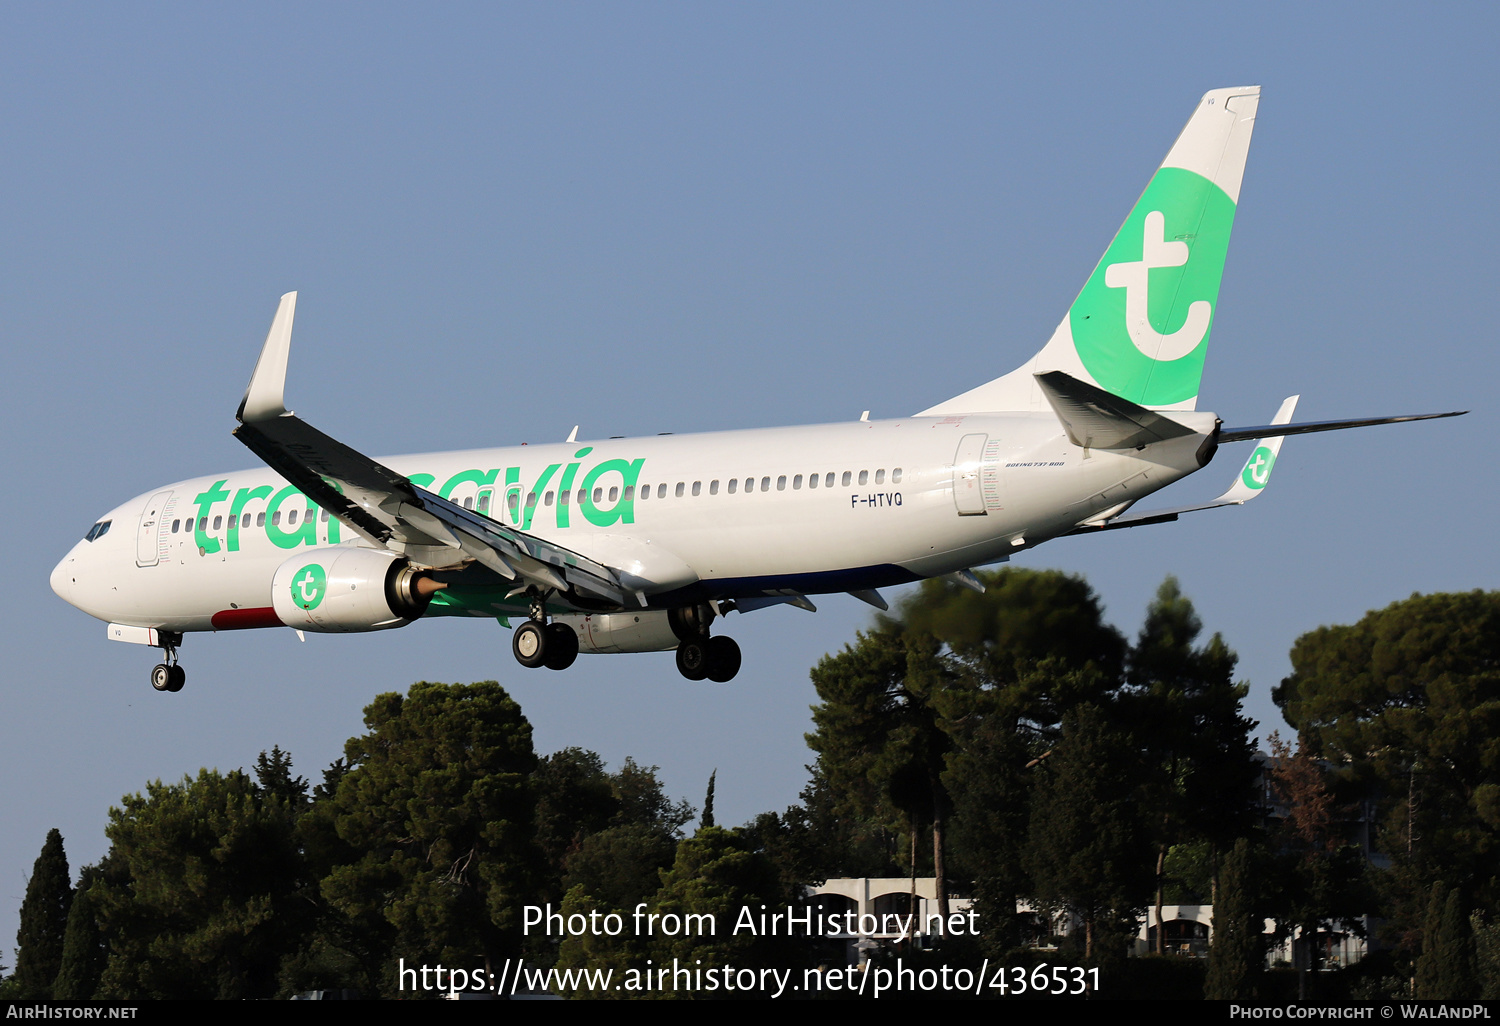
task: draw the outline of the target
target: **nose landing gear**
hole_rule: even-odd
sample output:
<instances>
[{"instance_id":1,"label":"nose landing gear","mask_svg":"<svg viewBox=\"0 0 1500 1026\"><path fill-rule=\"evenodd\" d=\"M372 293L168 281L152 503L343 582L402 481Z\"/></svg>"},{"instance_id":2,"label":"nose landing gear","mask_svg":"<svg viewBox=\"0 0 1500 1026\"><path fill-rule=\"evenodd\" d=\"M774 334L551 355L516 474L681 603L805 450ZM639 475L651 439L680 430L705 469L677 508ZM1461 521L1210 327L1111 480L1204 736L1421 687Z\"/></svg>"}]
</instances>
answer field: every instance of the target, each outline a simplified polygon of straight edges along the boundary
<instances>
[{"instance_id":1,"label":"nose landing gear","mask_svg":"<svg viewBox=\"0 0 1500 1026\"><path fill-rule=\"evenodd\" d=\"M179 692L185 684L185 670L179 665L177 657L177 646L182 642L181 634L169 635L164 632L161 636L162 648L165 662L158 664L152 669L150 678L152 686L158 692Z\"/></svg>"}]
</instances>

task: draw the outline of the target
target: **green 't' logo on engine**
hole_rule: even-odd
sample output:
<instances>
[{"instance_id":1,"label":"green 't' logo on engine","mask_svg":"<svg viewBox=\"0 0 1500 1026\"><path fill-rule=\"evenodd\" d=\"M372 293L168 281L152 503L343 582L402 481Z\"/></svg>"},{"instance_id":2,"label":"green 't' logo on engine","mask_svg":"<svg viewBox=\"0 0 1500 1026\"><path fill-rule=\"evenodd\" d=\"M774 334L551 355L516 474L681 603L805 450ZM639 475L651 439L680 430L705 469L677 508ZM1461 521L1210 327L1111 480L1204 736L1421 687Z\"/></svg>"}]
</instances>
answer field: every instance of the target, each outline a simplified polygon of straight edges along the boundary
<instances>
[{"instance_id":1,"label":"green 't' logo on engine","mask_svg":"<svg viewBox=\"0 0 1500 1026\"><path fill-rule=\"evenodd\" d=\"M1262 489L1268 481L1275 459L1275 455L1269 447L1261 446L1256 449L1247 462L1243 471L1241 479L1246 486L1252 489Z\"/></svg>"},{"instance_id":2,"label":"green 't' logo on engine","mask_svg":"<svg viewBox=\"0 0 1500 1026\"><path fill-rule=\"evenodd\" d=\"M326 574L322 567L316 563L305 566L294 575L290 588L293 601L298 607L308 610L316 609L326 594Z\"/></svg>"},{"instance_id":3,"label":"green 't' logo on engine","mask_svg":"<svg viewBox=\"0 0 1500 1026\"><path fill-rule=\"evenodd\" d=\"M1234 204L1218 186L1198 174L1173 167L1158 170L1071 308L1069 322L1077 354L1093 378L1108 391L1142 405L1163 407L1197 396L1235 208Z\"/></svg>"}]
</instances>

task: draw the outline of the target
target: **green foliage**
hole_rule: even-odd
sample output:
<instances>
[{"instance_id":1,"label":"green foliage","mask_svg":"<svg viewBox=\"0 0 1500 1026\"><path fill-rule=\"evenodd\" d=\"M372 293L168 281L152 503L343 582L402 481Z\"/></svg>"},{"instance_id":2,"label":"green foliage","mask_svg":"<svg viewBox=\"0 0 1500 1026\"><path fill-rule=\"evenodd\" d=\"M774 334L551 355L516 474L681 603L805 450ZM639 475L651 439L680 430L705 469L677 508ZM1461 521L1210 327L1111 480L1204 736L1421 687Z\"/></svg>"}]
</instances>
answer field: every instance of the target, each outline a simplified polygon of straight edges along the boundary
<instances>
[{"instance_id":1,"label":"green foliage","mask_svg":"<svg viewBox=\"0 0 1500 1026\"><path fill-rule=\"evenodd\" d=\"M707 787L703 811L700 821L700 827L715 827L714 812L714 798L716 778L716 768L711 774Z\"/></svg>"},{"instance_id":2,"label":"green foliage","mask_svg":"<svg viewBox=\"0 0 1500 1026\"><path fill-rule=\"evenodd\" d=\"M1410 852L1416 893L1406 902L1408 932L1419 926L1427 886L1441 877L1490 909L1499 907L1500 845L1500 593L1476 592L1417 596L1370 613L1353 626L1323 627L1300 637L1292 652L1293 673L1273 693L1288 718L1318 755L1344 766L1350 781L1383 798L1384 819L1381 847L1393 852Z\"/></svg>"},{"instance_id":3,"label":"green foliage","mask_svg":"<svg viewBox=\"0 0 1500 1026\"><path fill-rule=\"evenodd\" d=\"M46 999L53 997L53 984L61 964L65 933L73 894L61 833L55 828L49 831L29 879L20 913L15 972L12 985L16 997L22 999Z\"/></svg>"},{"instance_id":4,"label":"green foliage","mask_svg":"<svg viewBox=\"0 0 1500 1026\"><path fill-rule=\"evenodd\" d=\"M1213 914L1212 939L1203 996L1211 1000L1252 1000L1259 996L1259 985L1265 958L1264 922L1267 905L1265 894L1269 865L1264 853L1247 838L1239 838L1224 860Z\"/></svg>"},{"instance_id":5,"label":"green foliage","mask_svg":"<svg viewBox=\"0 0 1500 1026\"><path fill-rule=\"evenodd\" d=\"M372 974L384 989L396 987L396 953L410 963L494 966L502 956L519 954L522 903L536 893L541 858L532 840L534 801L529 777L536 766L529 725L516 704L494 681L462 686L421 682L404 695L390 693L379 696L365 710L367 733L346 743L345 756L351 768L340 778L330 813L339 838L355 857L333 868L322 882L323 897L351 924L379 938L371 950L382 959L382 971Z\"/></svg>"},{"instance_id":6,"label":"green foliage","mask_svg":"<svg viewBox=\"0 0 1500 1026\"><path fill-rule=\"evenodd\" d=\"M53 988L53 996L55 1000L84 1001L94 998L107 962L108 952L97 909L97 901L92 892L103 873L97 866L86 866L81 872L67 920L60 965Z\"/></svg>"},{"instance_id":7,"label":"green foliage","mask_svg":"<svg viewBox=\"0 0 1500 1026\"><path fill-rule=\"evenodd\" d=\"M1143 773L1134 739L1113 725L1104 709L1085 704L1067 715L1055 753L1042 765L1032 801L1031 829L1027 854L1035 898L1042 908L1071 913L1086 925L1086 959L1100 962L1123 956L1122 933L1146 905L1152 884L1148 828L1139 816Z\"/></svg>"},{"instance_id":8,"label":"green foliage","mask_svg":"<svg viewBox=\"0 0 1500 1026\"><path fill-rule=\"evenodd\" d=\"M1416 964L1415 997L1426 1000L1469 1000L1479 996L1480 986L1475 963L1475 944L1468 911L1464 906L1459 891L1438 881L1432 888L1424 932L1422 952Z\"/></svg>"},{"instance_id":9,"label":"green foliage","mask_svg":"<svg viewBox=\"0 0 1500 1026\"><path fill-rule=\"evenodd\" d=\"M272 996L280 955L291 947L303 924L303 905L292 900L302 878L302 863L285 801L260 791L243 772L204 771L173 786L155 782L142 794L126 796L121 807L111 809L107 834L112 844L102 878L89 889L111 953L100 983L99 997L127 1000L186 997L239 999Z\"/></svg>"}]
</instances>

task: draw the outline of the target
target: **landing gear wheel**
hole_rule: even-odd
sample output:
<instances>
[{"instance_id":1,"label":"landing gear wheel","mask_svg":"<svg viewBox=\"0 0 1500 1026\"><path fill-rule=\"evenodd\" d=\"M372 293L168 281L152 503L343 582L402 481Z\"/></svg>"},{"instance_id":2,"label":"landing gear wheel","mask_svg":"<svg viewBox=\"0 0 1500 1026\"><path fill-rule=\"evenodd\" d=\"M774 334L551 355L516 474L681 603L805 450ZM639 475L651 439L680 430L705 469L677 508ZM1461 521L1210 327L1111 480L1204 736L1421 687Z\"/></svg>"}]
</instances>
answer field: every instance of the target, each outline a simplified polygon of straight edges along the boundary
<instances>
[{"instance_id":1,"label":"landing gear wheel","mask_svg":"<svg viewBox=\"0 0 1500 1026\"><path fill-rule=\"evenodd\" d=\"M738 645L731 637L717 636L708 640L707 645L708 664L706 677L715 682L724 683L733 679L741 667L741 651Z\"/></svg>"},{"instance_id":2,"label":"landing gear wheel","mask_svg":"<svg viewBox=\"0 0 1500 1026\"><path fill-rule=\"evenodd\" d=\"M565 624L555 622L545 627L546 639L544 662L548 669L563 670L571 666L576 659L579 651L579 639L573 629Z\"/></svg>"},{"instance_id":3,"label":"landing gear wheel","mask_svg":"<svg viewBox=\"0 0 1500 1026\"><path fill-rule=\"evenodd\" d=\"M174 676L173 672L174 668L165 663L155 665L150 676L152 687L159 692L165 692L173 690L171 686Z\"/></svg>"},{"instance_id":4,"label":"landing gear wheel","mask_svg":"<svg viewBox=\"0 0 1500 1026\"><path fill-rule=\"evenodd\" d=\"M708 651L708 638L694 638L681 642L676 652L676 663L679 671L687 680L698 681L704 680L708 675L709 656Z\"/></svg>"},{"instance_id":5,"label":"landing gear wheel","mask_svg":"<svg viewBox=\"0 0 1500 1026\"><path fill-rule=\"evenodd\" d=\"M546 664L549 642L546 626L534 620L526 620L513 634L513 654L521 665L530 668L538 668Z\"/></svg>"},{"instance_id":6,"label":"landing gear wheel","mask_svg":"<svg viewBox=\"0 0 1500 1026\"><path fill-rule=\"evenodd\" d=\"M169 667L169 680L166 690L173 693L181 691L185 684L185 671L180 664L174 664Z\"/></svg>"}]
</instances>

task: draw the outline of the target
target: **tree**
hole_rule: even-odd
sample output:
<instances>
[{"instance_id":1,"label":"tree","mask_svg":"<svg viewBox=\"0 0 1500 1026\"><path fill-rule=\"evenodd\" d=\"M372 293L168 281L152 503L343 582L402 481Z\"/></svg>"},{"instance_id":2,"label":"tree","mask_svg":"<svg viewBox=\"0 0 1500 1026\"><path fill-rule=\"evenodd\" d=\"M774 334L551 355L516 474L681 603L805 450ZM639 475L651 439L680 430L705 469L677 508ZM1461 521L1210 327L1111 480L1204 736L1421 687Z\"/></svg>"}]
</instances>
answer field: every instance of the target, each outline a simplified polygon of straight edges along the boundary
<instances>
[{"instance_id":1,"label":"tree","mask_svg":"<svg viewBox=\"0 0 1500 1026\"><path fill-rule=\"evenodd\" d=\"M716 776L716 768L711 774L707 787L703 811L700 821L700 827L715 827L714 812L714 799Z\"/></svg>"},{"instance_id":2,"label":"tree","mask_svg":"<svg viewBox=\"0 0 1500 1026\"><path fill-rule=\"evenodd\" d=\"M94 999L107 962L108 950L100 924L96 900L92 893L93 886L103 875L99 867L91 865L82 869L68 917L60 964L52 994L54 1000L83 1001Z\"/></svg>"},{"instance_id":3,"label":"tree","mask_svg":"<svg viewBox=\"0 0 1500 1026\"><path fill-rule=\"evenodd\" d=\"M1422 951L1416 965L1415 998L1428 1000L1469 1000L1479 996L1474 939L1469 915L1458 888L1449 888L1441 880L1433 885L1424 931Z\"/></svg>"},{"instance_id":4,"label":"tree","mask_svg":"<svg viewBox=\"0 0 1500 1026\"><path fill-rule=\"evenodd\" d=\"M90 898L111 952L99 986L99 996L114 999L212 998L237 999L273 996L281 955L292 948L306 921L306 904L293 898L304 882L304 866L285 801L262 791L241 770L223 774L205 769L177 784L151 783L144 794L127 795L119 808L112 809L106 833L112 843L100 880L90 888Z\"/></svg>"},{"instance_id":5,"label":"tree","mask_svg":"<svg viewBox=\"0 0 1500 1026\"><path fill-rule=\"evenodd\" d=\"M1153 876L1149 859L1143 857L1150 835L1140 815L1142 769L1135 740L1112 724L1105 710L1093 705L1082 705L1065 717L1062 736L1052 756L1043 763L1033 795L1028 860L1035 898L1046 909L1071 913L1085 924L1085 959L1097 963L1123 957L1123 940L1150 895Z\"/></svg>"},{"instance_id":6,"label":"tree","mask_svg":"<svg viewBox=\"0 0 1500 1026\"><path fill-rule=\"evenodd\" d=\"M20 913L20 924L13 985L21 999L47 999L53 997L53 985L61 963L64 939L73 892L61 833L55 828L48 833L29 880Z\"/></svg>"},{"instance_id":7,"label":"tree","mask_svg":"<svg viewBox=\"0 0 1500 1026\"><path fill-rule=\"evenodd\" d=\"M1203 628L1200 618L1173 576L1161 584L1128 660L1126 710L1156 772L1149 792L1157 829L1156 894L1157 952L1166 953L1162 911L1168 850L1173 846L1201 839L1209 843L1211 860L1252 828L1259 771L1251 732L1257 724L1240 713L1247 686L1232 682L1237 658L1217 633L1202 647L1195 647Z\"/></svg>"},{"instance_id":8,"label":"tree","mask_svg":"<svg viewBox=\"0 0 1500 1026\"><path fill-rule=\"evenodd\" d=\"M1465 893L1467 901L1492 910L1500 906L1500 592L1418 595L1368 614L1353 626L1322 627L1300 637L1292 650L1293 672L1272 695L1313 753L1339 766L1350 782L1379 800L1383 815L1381 848L1410 863L1411 898L1398 903L1416 920L1404 924L1415 935L1429 886L1440 878Z\"/></svg>"},{"instance_id":9,"label":"tree","mask_svg":"<svg viewBox=\"0 0 1500 1026\"><path fill-rule=\"evenodd\" d=\"M374 978L394 989L397 974L389 970L398 953L409 963L484 966L497 972L499 958L520 954L521 905L535 896L541 859L532 837L534 801L530 777L536 766L529 725L518 706L495 681L464 686L420 682L406 694L381 694L365 710L366 733L347 742L344 753L350 768L340 779L331 809L338 836L356 857L334 868L322 882L322 895L347 919L379 939L370 949L384 964Z\"/></svg>"},{"instance_id":10,"label":"tree","mask_svg":"<svg viewBox=\"0 0 1500 1026\"><path fill-rule=\"evenodd\" d=\"M1261 851L1246 837L1236 841L1222 865L1220 882L1213 906L1212 942L1209 955L1204 997L1210 1000L1252 1000L1259 996L1259 983L1265 959L1264 904L1262 881L1266 875L1266 861Z\"/></svg>"}]
</instances>

